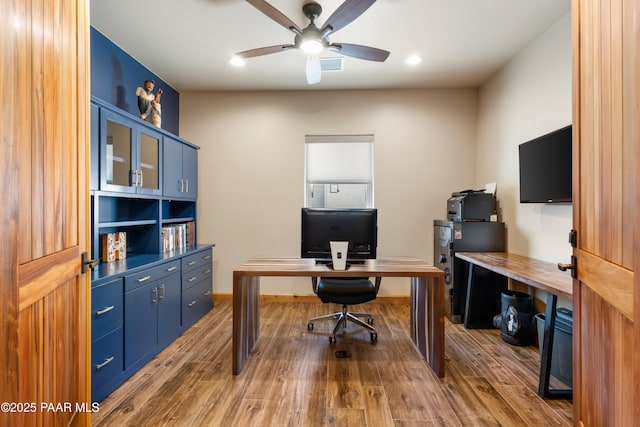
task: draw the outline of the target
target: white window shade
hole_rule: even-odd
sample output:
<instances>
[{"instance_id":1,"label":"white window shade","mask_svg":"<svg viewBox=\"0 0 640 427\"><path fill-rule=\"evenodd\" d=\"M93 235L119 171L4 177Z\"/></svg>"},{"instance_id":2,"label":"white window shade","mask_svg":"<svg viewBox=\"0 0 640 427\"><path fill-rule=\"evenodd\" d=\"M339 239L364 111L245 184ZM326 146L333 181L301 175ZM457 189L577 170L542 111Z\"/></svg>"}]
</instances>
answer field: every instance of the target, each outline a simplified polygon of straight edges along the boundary
<instances>
[{"instance_id":1,"label":"white window shade","mask_svg":"<svg viewBox=\"0 0 640 427\"><path fill-rule=\"evenodd\" d=\"M339 135L340 141L332 140L332 136L307 136L306 142L306 180L308 184L319 183L370 183L373 179L373 139L372 135L359 135L347 137Z\"/></svg>"}]
</instances>

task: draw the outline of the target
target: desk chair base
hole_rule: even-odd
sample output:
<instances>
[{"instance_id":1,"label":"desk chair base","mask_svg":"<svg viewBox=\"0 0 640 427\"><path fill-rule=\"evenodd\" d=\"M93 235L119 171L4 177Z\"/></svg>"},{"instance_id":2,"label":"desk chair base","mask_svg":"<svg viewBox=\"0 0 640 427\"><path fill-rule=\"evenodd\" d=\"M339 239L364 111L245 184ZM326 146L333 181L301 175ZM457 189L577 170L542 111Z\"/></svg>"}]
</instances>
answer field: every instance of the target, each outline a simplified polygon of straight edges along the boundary
<instances>
[{"instance_id":1,"label":"desk chair base","mask_svg":"<svg viewBox=\"0 0 640 427\"><path fill-rule=\"evenodd\" d=\"M348 321L352 322L369 330L371 342L377 341L377 330L372 326L373 322L373 317L367 313L352 313L347 311L347 305L342 305L342 311L313 318L308 322L308 330L311 331L314 329L314 322L319 320L330 319L330 318L337 319L337 322L329 339L330 344L336 344L336 334L341 326L346 329ZM360 317L368 319L366 323L359 319Z\"/></svg>"}]
</instances>

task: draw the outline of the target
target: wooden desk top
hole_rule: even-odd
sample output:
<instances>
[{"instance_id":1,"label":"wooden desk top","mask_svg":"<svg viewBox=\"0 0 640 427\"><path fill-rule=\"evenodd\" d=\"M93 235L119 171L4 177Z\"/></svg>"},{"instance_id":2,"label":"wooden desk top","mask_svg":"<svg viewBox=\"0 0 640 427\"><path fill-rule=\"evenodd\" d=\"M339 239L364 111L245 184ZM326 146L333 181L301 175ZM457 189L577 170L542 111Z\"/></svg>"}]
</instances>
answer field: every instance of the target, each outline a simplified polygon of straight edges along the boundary
<instances>
[{"instance_id":1,"label":"wooden desk top","mask_svg":"<svg viewBox=\"0 0 640 427\"><path fill-rule=\"evenodd\" d=\"M314 259L305 259L293 256L256 256L241 265L234 270L234 276L298 276L309 277L313 276L334 277L346 276L351 277L436 277L444 280L444 272L416 257L379 257L374 260L367 260L362 264L351 264L347 270L339 271L333 270L330 266L322 264L316 264Z\"/></svg>"},{"instance_id":2,"label":"wooden desk top","mask_svg":"<svg viewBox=\"0 0 640 427\"><path fill-rule=\"evenodd\" d=\"M569 272L563 272L559 270L555 264L530 258L525 256L511 253L499 252L457 252L456 257L495 272L519 281L531 286L554 294L562 298L572 299L573 281Z\"/></svg>"}]
</instances>

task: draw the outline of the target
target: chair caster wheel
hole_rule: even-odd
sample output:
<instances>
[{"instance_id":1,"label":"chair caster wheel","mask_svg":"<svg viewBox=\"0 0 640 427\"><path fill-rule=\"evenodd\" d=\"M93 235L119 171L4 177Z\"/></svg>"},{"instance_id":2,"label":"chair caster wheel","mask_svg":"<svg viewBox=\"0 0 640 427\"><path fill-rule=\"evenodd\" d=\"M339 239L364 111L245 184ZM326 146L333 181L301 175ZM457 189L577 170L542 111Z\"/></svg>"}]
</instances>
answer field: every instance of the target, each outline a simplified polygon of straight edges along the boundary
<instances>
[{"instance_id":1,"label":"chair caster wheel","mask_svg":"<svg viewBox=\"0 0 640 427\"><path fill-rule=\"evenodd\" d=\"M332 345L336 343L336 338L334 336L330 336L329 339L329 343Z\"/></svg>"},{"instance_id":2,"label":"chair caster wheel","mask_svg":"<svg viewBox=\"0 0 640 427\"><path fill-rule=\"evenodd\" d=\"M371 332L370 335L371 342L376 342L377 340L377 333L375 332Z\"/></svg>"},{"instance_id":3,"label":"chair caster wheel","mask_svg":"<svg viewBox=\"0 0 640 427\"><path fill-rule=\"evenodd\" d=\"M373 325L373 317L369 316L367 319L367 323L370 325Z\"/></svg>"},{"instance_id":4,"label":"chair caster wheel","mask_svg":"<svg viewBox=\"0 0 640 427\"><path fill-rule=\"evenodd\" d=\"M309 331L312 331L314 328L314 324L312 323L308 323L308 325L307 326Z\"/></svg>"}]
</instances>

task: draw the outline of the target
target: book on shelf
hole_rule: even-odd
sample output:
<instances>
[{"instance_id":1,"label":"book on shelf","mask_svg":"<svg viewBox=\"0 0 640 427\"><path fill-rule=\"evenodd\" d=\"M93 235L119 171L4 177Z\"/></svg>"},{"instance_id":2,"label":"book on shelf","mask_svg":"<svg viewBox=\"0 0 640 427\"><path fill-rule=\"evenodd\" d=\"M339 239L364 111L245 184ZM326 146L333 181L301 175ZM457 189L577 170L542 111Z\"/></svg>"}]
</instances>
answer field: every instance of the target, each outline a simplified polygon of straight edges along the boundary
<instances>
[{"instance_id":1,"label":"book on shelf","mask_svg":"<svg viewBox=\"0 0 640 427\"><path fill-rule=\"evenodd\" d=\"M168 253L185 249L195 246L195 222L191 221L185 223L162 227L162 243L163 253Z\"/></svg>"}]
</instances>

